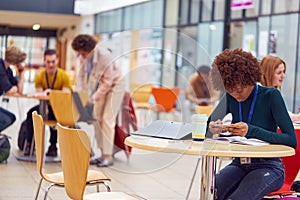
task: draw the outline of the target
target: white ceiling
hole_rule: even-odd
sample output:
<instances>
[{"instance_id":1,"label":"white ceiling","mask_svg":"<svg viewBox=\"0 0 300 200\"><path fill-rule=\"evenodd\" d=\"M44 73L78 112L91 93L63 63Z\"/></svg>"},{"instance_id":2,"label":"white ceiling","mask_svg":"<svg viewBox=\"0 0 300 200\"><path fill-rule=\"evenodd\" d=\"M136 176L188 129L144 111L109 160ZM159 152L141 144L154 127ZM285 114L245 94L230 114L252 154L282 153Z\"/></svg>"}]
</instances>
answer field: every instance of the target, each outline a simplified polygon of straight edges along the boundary
<instances>
[{"instance_id":1,"label":"white ceiling","mask_svg":"<svg viewBox=\"0 0 300 200\"><path fill-rule=\"evenodd\" d=\"M148 0L75 0L74 13L82 15L89 15L101 12L118 8L126 6L143 2L150 1Z\"/></svg>"}]
</instances>

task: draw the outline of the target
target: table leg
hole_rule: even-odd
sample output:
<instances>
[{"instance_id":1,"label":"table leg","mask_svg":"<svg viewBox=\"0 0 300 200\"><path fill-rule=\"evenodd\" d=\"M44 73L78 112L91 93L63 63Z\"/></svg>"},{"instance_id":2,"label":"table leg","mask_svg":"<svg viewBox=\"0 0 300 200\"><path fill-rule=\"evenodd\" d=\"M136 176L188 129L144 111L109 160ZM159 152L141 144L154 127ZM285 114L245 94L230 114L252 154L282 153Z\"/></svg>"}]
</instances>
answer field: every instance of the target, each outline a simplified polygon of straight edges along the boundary
<instances>
[{"instance_id":1,"label":"table leg","mask_svg":"<svg viewBox=\"0 0 300 200\"><path fill-rule=\"evenodd\" d=\"M214 199L215 189L215 164L216 158L212 156L202 156L201 176L200 193L200 200L212 200Z\"/></svg>"}]
</instances>

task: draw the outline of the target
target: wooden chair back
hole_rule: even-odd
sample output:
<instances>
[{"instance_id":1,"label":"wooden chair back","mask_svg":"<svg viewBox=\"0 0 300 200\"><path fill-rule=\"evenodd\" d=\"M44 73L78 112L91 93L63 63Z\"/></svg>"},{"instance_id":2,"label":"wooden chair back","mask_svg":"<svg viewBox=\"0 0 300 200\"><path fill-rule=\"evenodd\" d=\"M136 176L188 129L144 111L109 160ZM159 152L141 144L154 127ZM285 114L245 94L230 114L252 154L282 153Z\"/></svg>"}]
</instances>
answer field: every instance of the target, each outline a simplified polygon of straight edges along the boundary
<instances>
[{"instance_id":1,"label":"wooden chair back","mask_svg":"<svg viewBox=\"0 0 300 200\"><path fill-rule=\"evenodd\" d=\"M44 149L44 125L42 116L40 115L35 111L32 114L33 123L34 129L34 134L36 153L36 165L39 172L42 178L45 179L42 168L43 167Z\"/></svg>"},{"instance_id":2,"label":"wooden chair back","mask_svg":"<svg viewBox=\"0 0 300 200\"><path fill-rule=\"evenodd\" d=\"M75 126L75 125L78 120L80 116L75 104L74 105L72 95L70 92L66 92L59 90L52 90L49 95L49 100L57 122L65 126Z\"/></svg>"},{"instance_id":3,"label":"wooden chair back","mask_svg":"<svg viewBox=\"0 0 300 200\"><path fill-rule=\"evenodd\" d=\"M198 114L207 114L205 115L210 116L214 109L214 106L208 105L210 106L201 106L197 105L195 108L195 113Z\"/></svg>"},{"instance_id":4,"label":"wooden chair back","mask_svg":"<svg viewBox=\"0 0 300 200\"><path fill-rule=\"evenodd\" d=\"M84 130L74 129L65 127L58 123L57 125L59 144L60 148L61 162L64 178L65 190L68 196L72 199L79 200L83 199L84 191L85 191L86 183L88 172L90 157L90 151L91 147L90 138Z\"/></svg>"},{"instance_id":5,"label":"wooden chair back","mask_svg":"<svg viewBox=\"0 0 300 200\"><path fill-rule=\"evenodd\" d=\"M137 87L136 87L132 93L132 96L135 103L148 103L151 95L152 95L152 91L153 85L151 84L143 84L145 85L141 85Z\"/></svg>"}]
</instances>

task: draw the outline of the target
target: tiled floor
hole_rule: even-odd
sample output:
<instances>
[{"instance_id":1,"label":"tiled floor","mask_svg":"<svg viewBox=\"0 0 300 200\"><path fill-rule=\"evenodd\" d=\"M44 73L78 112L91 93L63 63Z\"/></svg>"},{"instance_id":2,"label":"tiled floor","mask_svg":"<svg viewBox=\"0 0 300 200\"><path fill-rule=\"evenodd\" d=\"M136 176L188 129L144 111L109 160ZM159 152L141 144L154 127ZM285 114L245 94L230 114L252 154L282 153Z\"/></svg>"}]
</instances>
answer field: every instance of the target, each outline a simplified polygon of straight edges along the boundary
<instances>
[{"instance_id":1,"label":"tiled floor","mask_svg":"<svg viewBox=\"0 0 300 200\"><path fill-rule=\"evenodd\" d=\"M91 169L100 170L109 176L112 180L109 184L113 191L120 191L132 193L139 195L147 199L168 200L180 200L185 198L197 160L197 156L191 156L175 154L158 153L134 149L128 161L123 151L116 154L114 165L108 168L98 168L95 166L90 166ZM0 200L9 199L9 200L30 199L34 199L40 176L37 171L35 163L16 160L16 156L21 154L17 146L17 136L21 122L25 119L26 113L30 108L39 102L31 99L22 99L10 98L9 103L0 102L2 107L6 108L16 114L17 121L3 132L12 137L11 138L12 147L10 156L7 164L0 164ZM48 198L57 200L62 199L68 199L63 188L54 187L50 190ZM197 178L193 186L191 195L189 199L198 199L199 193L199 178ZM60 163L46 163L45 166L46 171L53 172L60 170ZM93 128L87 124L81 123L80 126L93 136ZM43 182L40 194L38 199L43 199L44 192L49 183ZM86 188L86 193L95 192L96 188L91 186ZM100 189L104 190L104 187Z\"/></svg>"},{"instance_id":2,"label":"tiled floor","mask_svg":"<svg viewBox=\"0 0 300 200\"><path fill-rule=\"evenodd\" d=\"M150 152L137 149L133 149L132 153L128 161L123 151L116 154L114 165L108 168L98 168L94 166L90 166L91 169L100 170L109 176L112 180L109 184L113 191L120 191L132 193L139 195L147 199L154 200L181 200L186 199L186 196L192 175L194 171L197 160L196 156ZM26 113L32 106L38 104L38 100L26 99L22 99L10 98L9 103L4 103L0 101L1 106L6 108L16 114L17 120L12 126L5 130L6 135L11 136L12 150L7 164L0 164L0 200L32 200L34 198L40 177L36 169L35 163L31 162L18 161L15 157L21 153L17 147L17 136L21 122L25 119ZM63 188L54 187L49 191L48 199L59 200L63 200L68 199ZM190 200L199 199L199 169L189 198ZM45 170L49 172L60 171L60 163L45 163ZM93 128L85 123L80 123L81 128L85 129L93 139ZM44 192L49 183L43 182L40 194L38 199L43 199ZM86 193L96 192L96 187L90 186L86 188ZM223 164L227 164L226 160ZM93 142L95 151L95 144Z\"/></svg>"}]
</instances>

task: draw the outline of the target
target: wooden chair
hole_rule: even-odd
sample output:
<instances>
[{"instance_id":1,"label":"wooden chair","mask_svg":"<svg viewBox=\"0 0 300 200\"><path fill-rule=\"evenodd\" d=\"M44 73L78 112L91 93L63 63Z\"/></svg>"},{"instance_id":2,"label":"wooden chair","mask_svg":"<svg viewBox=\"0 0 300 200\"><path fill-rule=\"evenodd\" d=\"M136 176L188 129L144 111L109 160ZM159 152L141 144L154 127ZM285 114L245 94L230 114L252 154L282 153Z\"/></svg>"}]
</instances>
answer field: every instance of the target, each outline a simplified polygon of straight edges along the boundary
<instances>
[{"instance_id":1,"label":"wooden chair","mask_svg":"<svg viewBox=\"0 0 300 200\"><path fill-rule=\"evenodd\" d=\"M130 200L137 199L141 199L125 193L115 192L104 192L96 193L84 196L88 171L89 165L91 144L90 139L86 132L83 130L70 128L62 126L58 122L57 126L62 164L63 171L65 183L65 190L68 196L72 199L78 200L87 199L103 199L107 200L112 199L119 199L117 200L126 199Z\"/></svg>"},{"instance_id":2,"label":"wooden chair","mask_svg":"<svg viewBox=\"0 0 300 200\"><path fill-rule=\"evenodd\" d=\"M49 95L49 100L54 114L56 119L56 121L65 126L75 127L76 123L78 120L80 116L75 104L73 102L72 94L69 92L67 92L59 90L52 90Z\"/></svg>"},{"instance_id":3,"label":"wooden chair","mask_svg":"<svg viewBox=\"0 0 300 200\"><path fill-rule=\"evenodd\" d=\"M42 182L44 180L50 183L45 192L44 200L45 199L46 199L48 193L52 186L59 186L63 187L65 186L65 182L64 177L62 172L52 173L45 173L43 170L44 148L44 126L42 117L36 112L36 111L32 113L34 129L34 135L36 146L36 163L37 169L41 177L37 190L36 194L35 199L38 199L38 197ZM106 182L111 180L107 176L100 172L99 171L89 170L87 174L87 178L85 184L97 184L97 191L99 191L99 185L100 183L105 185L108 191L110 191L110 189Z\"/></svg>"},{"instance_id":4,"label":"wooden chair","mask_svg":"<svg viewBox=\"0 0 300 200\"><path fill-rule=\"evenodd\" d=\"M132 93L132 97L134 101L134 107L137 113L138 123L138 127L141 128L145 127L151 119L149 121L148 113L151 108L151 105L149 104L149 100L152 94L152 90L153 86L152 84L143 84L145 85L140 85L136 87Z\"/></svg>"},{"instance_id":5,"label":"wooden chair","mask_svg":"<svg viewBox=\"0 0 300 200\"><path fill-rule=\"evenodd\" d=\"M205 114L209 117L213 111L214 110L214 106L201 106L197 105L196 107L195 105L195 113L198 114Z\"/></svg>"}]
</instances>

